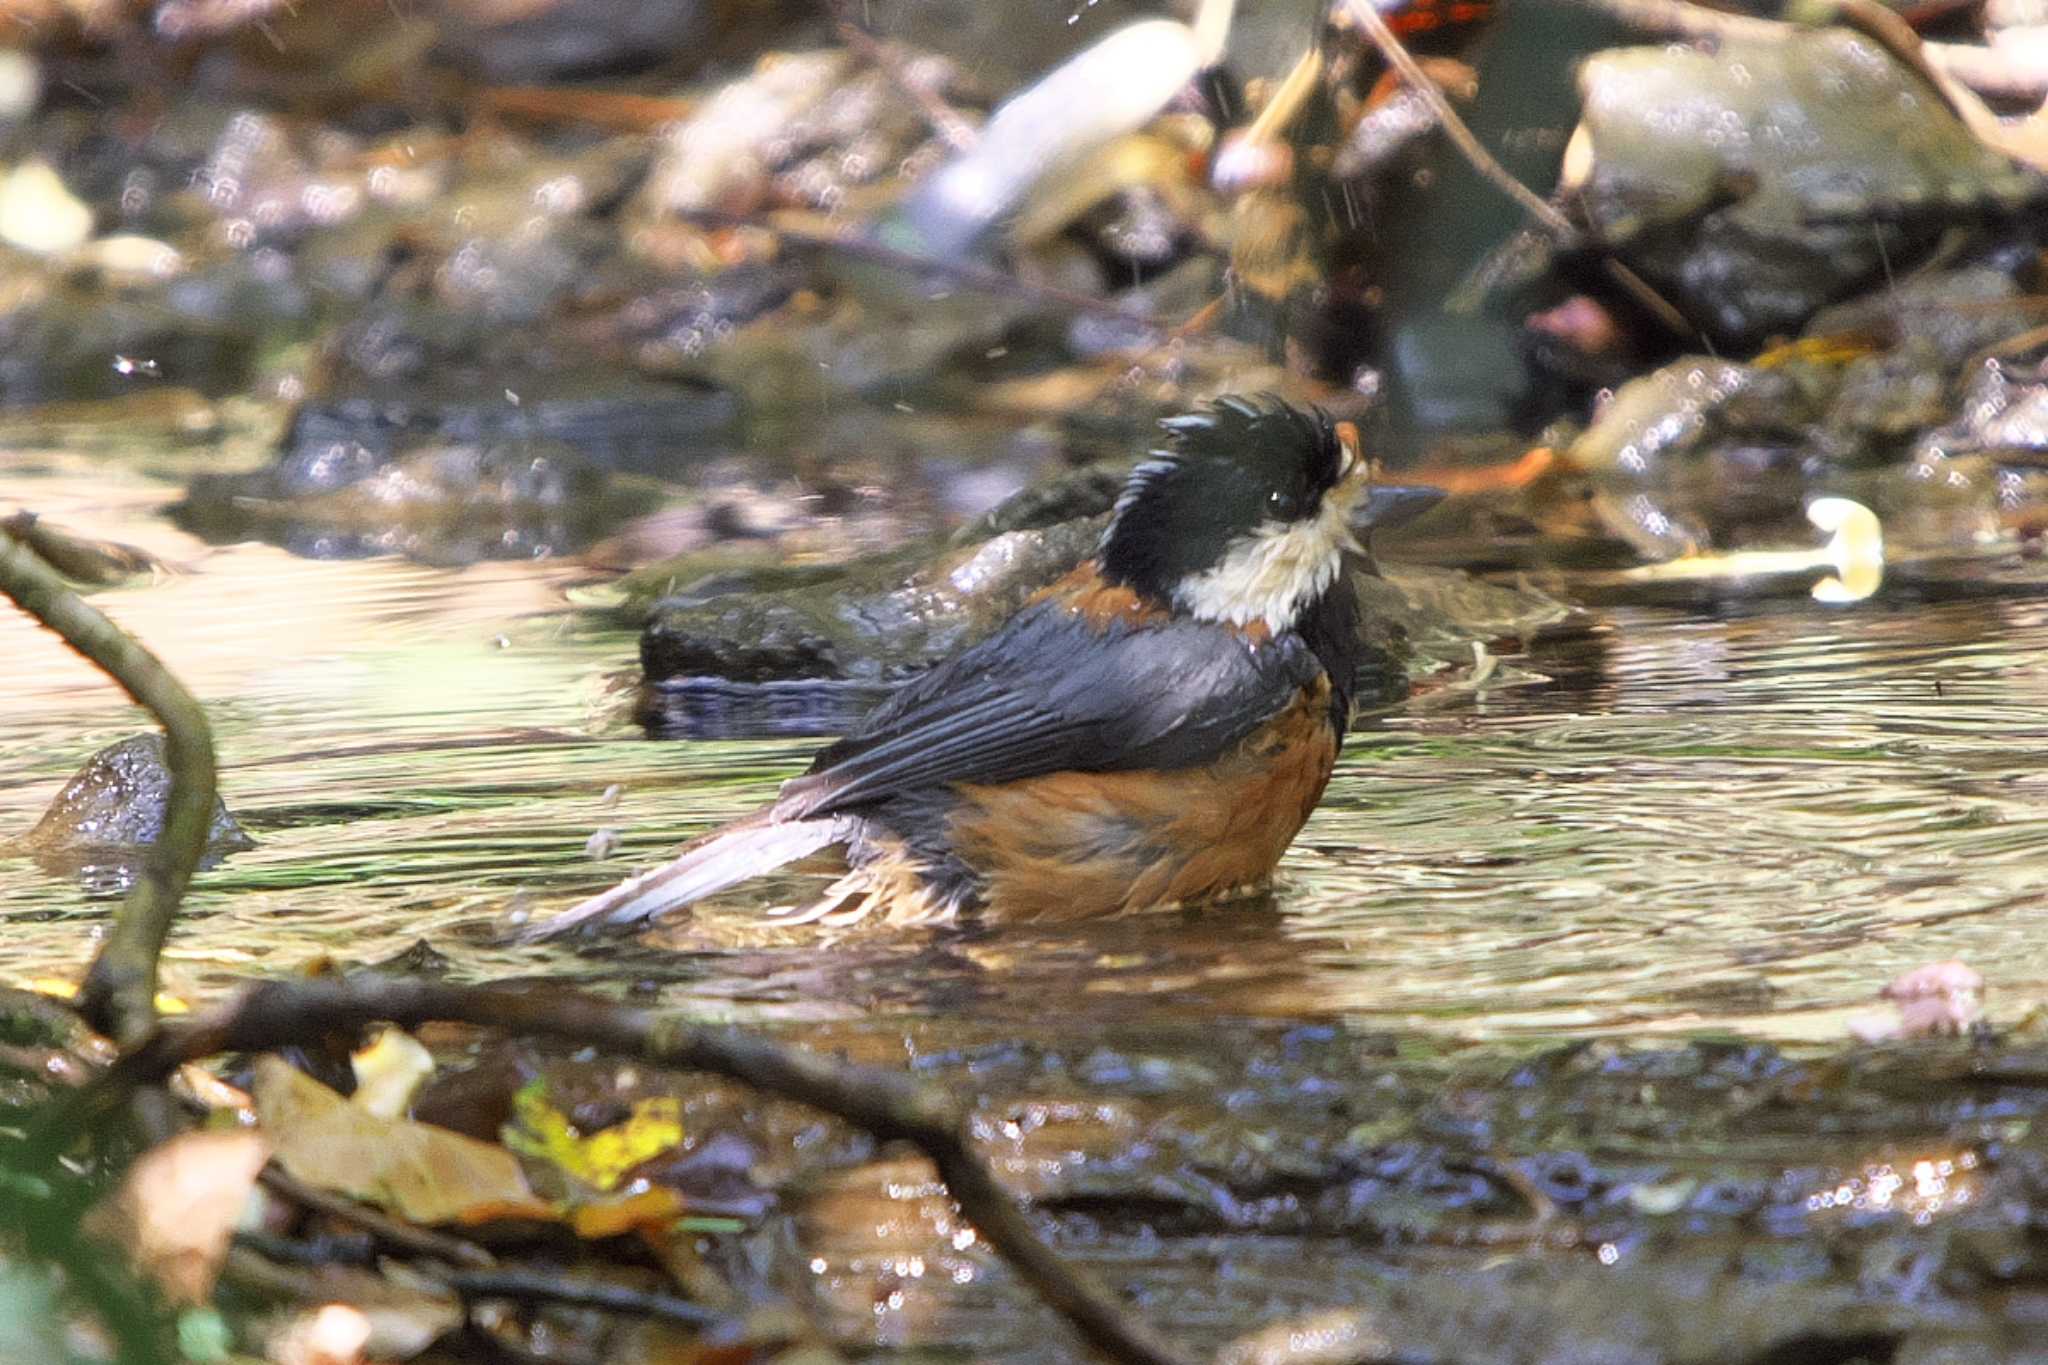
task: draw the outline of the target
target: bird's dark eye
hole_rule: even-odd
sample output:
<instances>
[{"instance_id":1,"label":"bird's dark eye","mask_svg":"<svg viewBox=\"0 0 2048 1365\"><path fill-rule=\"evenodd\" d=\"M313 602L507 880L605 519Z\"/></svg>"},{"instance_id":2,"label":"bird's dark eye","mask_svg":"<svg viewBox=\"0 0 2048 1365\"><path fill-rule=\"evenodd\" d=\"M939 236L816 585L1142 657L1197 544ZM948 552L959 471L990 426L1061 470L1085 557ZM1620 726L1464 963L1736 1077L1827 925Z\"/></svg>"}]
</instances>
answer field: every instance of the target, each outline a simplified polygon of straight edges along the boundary
<instances>
[{"instance_id":1,"label":"bird's dark eye","mask_svg":"<svg viewBox=\"0 0 2048 1365\"><path fill-rule=\"evenodd\" d=\"M1277 489L1268 494L1266 501L1268 511L1276 520L1293 520L1299 508L1296 499L1289 493Z\"/></svg>"}]
</instances>

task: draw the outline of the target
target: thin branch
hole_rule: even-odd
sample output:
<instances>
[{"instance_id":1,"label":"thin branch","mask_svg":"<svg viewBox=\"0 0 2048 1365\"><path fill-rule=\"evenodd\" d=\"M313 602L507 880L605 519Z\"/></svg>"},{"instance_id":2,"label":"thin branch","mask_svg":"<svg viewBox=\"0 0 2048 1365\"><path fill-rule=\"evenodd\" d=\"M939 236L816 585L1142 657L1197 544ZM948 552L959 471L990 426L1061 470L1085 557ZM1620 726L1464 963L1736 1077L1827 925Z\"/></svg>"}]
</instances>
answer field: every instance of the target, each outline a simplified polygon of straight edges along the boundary
<instances>
[{"instance_id":1,"label":"thin branch","mask_svg":"<svg viewBox=\"0 0 2048 1365\"><path fill-rule=\"evenodd\" d=\"M55 1104L38 1119L28 1138L35 1150L56 1151L97 1113L192 1060L226 1051L273 1048L377 1020L409 1026L444 1020L570 1041L667 1067L718 1074L835 1115L885 1140L908 1141L931 1157L963 1214L1027 1284L1099 1351L1129 1365L1181 1365L1189 1359L1137 1320L1101 1287L1065 1262L1039 1237L1026 1213L974 1153L967 1109L947 1093L894 1071L842 1063L737 1030L710 1028L571 992L533 992L363 977L341 980L260 983L207 1015L166 1022L114 1064L102 1081Z\"/></svg>"},{"instance_id":2,"label":"thin branch","mask_svg":"<svg viewBox=\"0 0 2048 1365\"><path fill-rule=\"evenodd\" d=\"M1371 0L1344 0L1345 8L1393 69L1425 101L1439 125L1475 170L1561 241L1575 238L1578 230L1561 211L1522 184L1481 144L1440 89L1401 42Z\"/></svg>"},{"instance_id":3,"label":"thin branch","mask_svg":"<svg viewBox=\"0 0 2048 1365\"><path fill-rule=\"evenodd\" d=\"M1559 209L1522 184L1485 147L1457 113L1441 89L1403 45L1371 0L1343 0L1344 7L1394 70L1421 97L1445 133L1475 171L1502 192L1560 244L1576 242L1581 235L1576 225ZM1690 337L1698 331L1688 318L1638 273L1612 255L1603 260L1603 270L1613 282L1677 337Z\"/></svg>"},{"instance_id":4,"label":"thin branch","mask_svg":"<svg viewBox=\"0 0 2048 1365\"><path fill-rule=\"evenodd\" d=\"M163 830L146 852L137 880L83 983L79 1004L87 1020L125 1045L146 1034L154 1021L159 956L180 900L202 854L215 800L216 768L212 736L202 708L155 656L65 586L57 574L11 534L0 532L0 591L115 680L138 704L151 711L166 733L166 759L172 778Z\"/></svg>"},{"instance_id":5,"label":"thin branch","mask_svg":"<svg viewBox=\"0 0 2048 1365\"><path fill-rule=\"evenodd\" d=\"M978 141L978 132L934 90L914 77L897 49L866 31L852 18L847 0L831 0L829 7L833 13L837 32L843 41L886 75L899 91L916 104L934 133L955 152L970 150Z\"/></svg>"},{"instance_id":6,"label":"thin branch","mask_svg":"<svg viewBox=\"0 0 2048 1365\"><path fill-rule=\"evenodd\" d=\"M393 1219L368 1205L308 1185L272 1163L259 1174L260 1182L286 1200L361 1229L387 1245L461 1265L482 1269L496 1266L496 1259L479 1244Z\"/></svg>"},{"instance_id":7,"label":"thin branch","mask_svg":"<svg viewBox=\"0 0 2048 1365\"><path fill-rule=\"evenodd\" d=\"M730 1315L673 1294L637 1289L629 1286L568 1278L559 1273L497 1269L456 1271L430 1276L466 1299L495 1298L563 1303L668 1320L699 1328L731 1325Z\"/></svg>"}]
</instances>

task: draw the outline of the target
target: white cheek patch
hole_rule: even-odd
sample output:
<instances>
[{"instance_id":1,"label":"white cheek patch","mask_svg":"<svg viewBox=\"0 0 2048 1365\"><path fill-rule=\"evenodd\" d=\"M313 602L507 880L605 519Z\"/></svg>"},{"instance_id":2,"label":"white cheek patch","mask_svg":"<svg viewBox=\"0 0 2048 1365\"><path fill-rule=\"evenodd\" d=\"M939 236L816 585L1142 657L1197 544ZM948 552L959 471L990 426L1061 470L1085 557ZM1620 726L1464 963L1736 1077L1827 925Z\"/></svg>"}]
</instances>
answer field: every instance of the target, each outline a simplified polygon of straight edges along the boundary
<instances>
[{"instance_id":1,"label":"white cheek patch","mask_svg":"<svg viewBox=\"0 0 2048 1365\"><path fill-rule=\"evenodd\" d=\"M1198 619L1242 626L1261 621L1276 634L1293 624L1301 610L1330 588L1341 570L1344 551L1362 549L1348 523L1355 497L1340 496L1340 490L1331 490L1314 518L1287 523L1267 522L1233 544L1221 562L1213 568L1183 580L1174 594L1177 605Z\"/></svg>"}]
</instances>

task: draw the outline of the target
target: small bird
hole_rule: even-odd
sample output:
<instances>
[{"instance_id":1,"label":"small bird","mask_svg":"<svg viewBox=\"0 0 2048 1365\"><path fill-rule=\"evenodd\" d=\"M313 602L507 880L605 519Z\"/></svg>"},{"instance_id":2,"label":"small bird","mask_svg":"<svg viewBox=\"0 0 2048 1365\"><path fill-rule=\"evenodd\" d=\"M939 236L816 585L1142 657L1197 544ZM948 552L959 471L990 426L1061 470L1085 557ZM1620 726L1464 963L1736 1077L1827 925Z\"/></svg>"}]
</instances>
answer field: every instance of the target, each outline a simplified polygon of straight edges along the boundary
<instances>
[{"instance_id":1,"label":"small bird","mask_svg":"<svg viewBox=\"0 0 2048 1365\"><path fill-rule=\"evenodd\" d=\"M1369 472L1353 426L1272 398L1231 397L1165 423L1166 445L1132 470L1094 555L1034 597L995 633L908 683L783 787L774 804L696 841L674 860L527 929L526 938L548 938L590 923L630 926L827 849L843 849L848 871L793 920L843 923L873 916L898 925L944 921L971 910L995 919L1066 919L1233 896L1261 886L1321 798L1346 728L1362 644L1347 555L1362 552L1353 517L1372 519ZM1420 490L1380 489L1396 520L1414 512Z\"/></svg>"}]
</instances>

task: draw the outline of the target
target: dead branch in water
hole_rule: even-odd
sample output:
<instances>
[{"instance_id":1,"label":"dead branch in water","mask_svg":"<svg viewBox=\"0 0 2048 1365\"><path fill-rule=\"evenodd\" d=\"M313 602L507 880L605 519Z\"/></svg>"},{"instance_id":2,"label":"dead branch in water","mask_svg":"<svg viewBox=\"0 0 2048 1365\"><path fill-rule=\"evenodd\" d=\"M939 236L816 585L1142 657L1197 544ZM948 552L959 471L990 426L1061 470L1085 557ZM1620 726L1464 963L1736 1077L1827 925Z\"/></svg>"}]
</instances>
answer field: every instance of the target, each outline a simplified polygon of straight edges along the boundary
<instances>
[{"instance_id":1,"label":"dead branch in water","mask_svg":"<svg viewBox=\"0 0 2048 1365\"><path fill-rule=\"evenodd\" d=\"M410 1028L430 1021L449 1021L592 1046L664 1067L717 1074L840 1117L883 1140L906 1141L928 1154L962 1213L1023 1280L1104 1356L1133 1365L1183 1365L1191 1359L1137 1321L1110 1293L1067 1263L1039 1236L1025 1212L975 1152L969 1133L969 1109L952 1095L897 1072L844 1063L735 1029L706 1027L672 1015L632 1009L574 992L511 990L364 977L261 983L207 1014L164 1023L122 1057L100 1081L54 1106L30 1132L35 1150L57 1151L95 1118L187 1062L227 1051L271 1049L382 1020Z\"/></svg>"}]
</instances>

